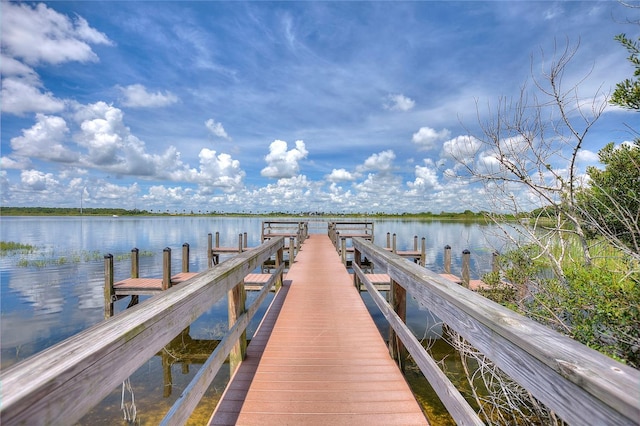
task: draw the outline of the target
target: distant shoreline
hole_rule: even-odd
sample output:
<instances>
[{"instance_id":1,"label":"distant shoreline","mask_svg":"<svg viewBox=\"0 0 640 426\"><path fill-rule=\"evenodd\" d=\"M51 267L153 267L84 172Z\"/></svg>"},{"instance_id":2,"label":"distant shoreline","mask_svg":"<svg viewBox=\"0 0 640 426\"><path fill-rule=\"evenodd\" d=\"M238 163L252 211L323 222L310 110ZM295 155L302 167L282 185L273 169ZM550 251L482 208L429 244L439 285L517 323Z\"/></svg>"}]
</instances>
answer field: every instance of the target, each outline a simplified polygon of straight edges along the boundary
<instances>
[{"instance_id":1,"label":"distant shoreline","mask_svg":"<svg viewBox=\"0 0 640 426\"><path fill-rule=\"evenodd\" d=\"M231 212L173 211L158 212L136 209L132 210L111 208L70 208L48 207L1 207L0 216L156 216L160 217L165 216L231 217L278 217L333 218L337 217L352 218L385 218L410 219L457 220L487 220L488 212L472 212L468 210L464 212L446 212L434 213L430 212L410 213L351 213L329 212L304 212L300 213L284 212L257 213L249 212ZM510 215L504 218L509 219Z\"/></svg>"}]
</instances>

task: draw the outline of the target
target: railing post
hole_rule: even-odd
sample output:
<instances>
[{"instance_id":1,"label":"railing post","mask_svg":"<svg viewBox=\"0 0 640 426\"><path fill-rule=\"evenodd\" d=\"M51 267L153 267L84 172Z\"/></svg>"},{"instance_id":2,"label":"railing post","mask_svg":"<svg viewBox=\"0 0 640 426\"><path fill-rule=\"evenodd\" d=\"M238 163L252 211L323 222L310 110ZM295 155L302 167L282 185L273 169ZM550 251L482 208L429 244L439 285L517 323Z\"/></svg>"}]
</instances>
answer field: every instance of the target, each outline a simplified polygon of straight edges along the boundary
<instances>
[{"instance_id":1,"label":"railing post","mask_svg":"<svg viewBox=\"0 0 640 426\"><path fill-rule=\"evenodd\" d=\"M138 248L133 248L131 251L131 270L130 277L133 278L139 278L139 252Z\"/></svg>"},{"instance_id":2,"label":"railing post","mask_svg":"<svg viewBox=\"0 0 640 426\"><path fill-rule=\"evenodd\" d=\"M184 243L182 247L182 272L184 273L188 273L189 271L189 263L190 251L190 247L188 243Z\"/></svg>"},{"instance_id":3,"label":"railing post","mask_svg":"<svg viewBox=\"0 0 640 426\"><path fill-rule=\"evenodd\" d=\"M448 274L451 274L451 247L447 244L444 248L444 272Z\"/></svg>"},{"instance_id":4,"label":"railing post","mask_svg":"<svg viewBox=\"0 0 640 426\"><path fill-rule=\"evenodd\" d=\"M207 251L208 267L209 268L210 268L214 265L213 260L213 255L212 238L212 234L208 233Z\"/></svg>"},{"instance_id":5,"label":"railing post","mask_svg":"<svg viewBox=\"0 0 640 426\"><path fill-rule=\"evenodd\" d=\"M277 252L276 255L275 262L275 266L276 270L282 265L284 261L283 256L284 251L284 247L280 247ZM283 274L281 271L279 274L278 272L278 277L275 284L276 291L277 291L281 288L283 281Z\"/></svg>"},{"instance_id":6,"label":"railing post","mask_svg":"<svg viewBox=\"0 0 640 426\"><path fill-rule=\"evenodd\" d=\"M470 252L467 248L461 253L463 254L462 261L462 284L467 288L469 288L470 280Z\"/></svg>"},{"instance_id":7,"label":"railing post","mask_svg":"<svg viewBox=\"0 0 640 426\"><path fill-rule=\"evenodd\" d=\"M341 237L341 256L343 265L347 266L346 265L347 263L346 248L346 239L345 237Z\"/></svg>"},{"instance_id":8,"label":"railing post","mask_svg":"<svg viewBox=\"0 0 640 426\"><path fill-rule=\"evenodd\" d=\"M354 252L353 263L359 267L357 268L361 268L361 252L354 246ZM360 281L357 273L354 273L354 284L359 293L360 291Z\"/></svg>"},{"instance_id":9,"label":"railing post","mask_svg":"<svg viewBox=\"0 0 640 426\"><path fill-rule=\"evenodd\" d=\"M393 280L391 280L391 285L389 295L389 301L390 305L394 311L403 322L406 323L406 291L403 287ZM404 372L404 360L406 356L406 350L401 340L392 327L390 325L389 330L389 349L391 357L397 362L401 370Z\"/></svg>"},{"instance_id":10,"label":"railing post","mask_svg":"<svg viewBox=\"0 0 640 426\"><path fill-rule=\"evenodd\" d=\"M295 252L294 237L289 237L289 270L293 265L295 257Z\"/></svg>"},{"instance_id":11,"label":"railing post","mask_svg":"<svg viewBox=\"0 0 640 426\"><path fill-rule=\"evenodd\" d=\"M163 251L163 268L162 289L163 291L169 289L171 286L171 249L167 246Z\"/></svg>"},{"instance_id":12,"label":"railing post","mask_svg":"<svg viewBox=\"0 0 640 426\"><path fill-rule=\"evenodd\" d=\"M104 267L105 271L104 276L104 318L107 319L113 316L114 312L113 300L114 294L114 269L113 254L106 254L104 257Z\"/></svg>"},{"instance_id":13,"label":"railing post","mask_svg":"<svg viewBox=\"0 0 640 426\"><path fill-rule=\"evenodd\" d=\"M242 281L228 292L228 307L229 329L233 326L241 315L245 312L246 308L245 307L246 293L244 287L244 281ZM246 328L241 335L238 341L229 354L229 357L231 376L245 357L247 344L246 335Z\"/></svg>"},{"instance_id":14,"label":"railing post","mask_svg":"<svg viewBox=\"0 0 640 426\"><path fill-rule=\"evenodd\" d=\"M426 238L424 237L422 237L421 242L421 248L420 265L424 267L426 266Z\"/></svg>"}]
</instances>

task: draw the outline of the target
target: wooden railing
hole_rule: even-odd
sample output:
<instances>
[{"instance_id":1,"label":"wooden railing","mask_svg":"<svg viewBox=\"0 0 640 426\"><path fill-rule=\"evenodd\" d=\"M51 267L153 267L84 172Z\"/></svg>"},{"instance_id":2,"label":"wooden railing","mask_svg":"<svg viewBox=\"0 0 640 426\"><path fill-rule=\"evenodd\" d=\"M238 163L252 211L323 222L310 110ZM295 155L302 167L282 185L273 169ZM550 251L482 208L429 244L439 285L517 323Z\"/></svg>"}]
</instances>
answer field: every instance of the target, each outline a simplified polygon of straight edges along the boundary
<instances>
[{"instance_id":1,"label":"wooden railing","mask_svg":"<svg viewBox=\"0 0 640 426\"><path fill-rule=\"evenodd\" d=\"M514 312L440 276L381 248L363 238L353 238L355 254L353 265L356 283L363 282L404 346L411 355L454 419L459 424L482 424L481 420L431 358L402 320L404 305L407 292L489 358L503 371L564 420L571 424L583 425L588 424L625 425L640 423L640 371L627 366ZM390 293L391 305L386 302L358 265L361 256L365 256L375 264L377 272L388 273L392 283ZM390 341L390 348L398 346L394 336Z\"/></svg>"},{"instance_id":2,"label":"wooden railing","mask_svg":"<svg viewBox=\"0 0 640 426\"><path fill-rule=\"evenodd\" d=\"M301 245L308 236L308 221L262 221L261 237L261 241L265 241L267 239L281 237L289 238L291 237L295 238L296 251L300 249Z\"/></svg>"},{"instance_id":3,"label":"wooden railing","mask_svg":"<svg viewBox=\"0 0 640 426\"><path fill-rule=\"evenodd\" d=\"M242 346L242 336L249 322L273 284L281 283L284 264L281 260L284 246L284 238L273 238L254 249L240 254L198 275L96 325L3 371L0 375L2 398L0 402L0 424L73 424L145 363L202 314L228 294L234 302L241 301L234 309L233 325L217 347L167 414L162 424L184 424L227 357L232 358L234 347ZM251 306L245 312L241 291L244 277L275 254L279 266Z\"/></svg>"},{"instance_id":4,"label":"wooden railing","mask_svg":"<svg viewBox=\"0 0 640 426\"><path fill-rule=\"evenodd\" d=\"M374 237L374 222L350 222L340 221L338 222L329 222L327 232L336 250L341 251L341 238L350 239L357 237L365 238L373 241Z\"/></svg>"}]
</instances>

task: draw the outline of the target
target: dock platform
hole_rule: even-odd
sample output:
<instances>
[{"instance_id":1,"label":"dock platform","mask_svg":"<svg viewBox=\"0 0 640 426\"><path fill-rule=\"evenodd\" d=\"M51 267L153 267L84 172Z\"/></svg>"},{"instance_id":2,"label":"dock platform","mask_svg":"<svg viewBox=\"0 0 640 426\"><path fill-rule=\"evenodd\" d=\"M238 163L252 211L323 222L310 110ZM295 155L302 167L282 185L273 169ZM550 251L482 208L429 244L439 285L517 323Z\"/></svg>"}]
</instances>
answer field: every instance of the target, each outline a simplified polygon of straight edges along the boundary
<instances>
[{"instance_id":1,"label":"dock platform","mask_svg":"<svg viewBox=\"0 0 640 426\"><path fill-rule=\"evenodd\" d=\"M246 358L235 372L210 421L210 425L273 425L294 424L317 425L428 425L427 421L400 370L390 356L387 346L353 284L353 277L348 273L328 236L313 233L307 240L285 278L283 288L276 296L247 350Z\"/></svg>"}]
</instances>

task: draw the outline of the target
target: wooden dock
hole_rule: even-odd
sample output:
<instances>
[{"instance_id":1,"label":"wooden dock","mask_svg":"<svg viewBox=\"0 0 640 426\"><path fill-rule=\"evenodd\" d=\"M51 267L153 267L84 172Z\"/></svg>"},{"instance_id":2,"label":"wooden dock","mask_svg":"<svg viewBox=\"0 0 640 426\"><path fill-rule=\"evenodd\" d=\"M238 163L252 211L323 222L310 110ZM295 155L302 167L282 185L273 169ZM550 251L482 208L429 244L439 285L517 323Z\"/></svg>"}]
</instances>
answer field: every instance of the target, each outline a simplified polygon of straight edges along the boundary
<instances>
[{"instance_id":1,"label":"wooden dock","mask_svg":"<svg viewBox=\"0 0 640 426\"><path fill-rule=\"evenodd\" d=\"M310 236L286 276L283 290L279 293L248 348L246 359L241 363L211 419L211 425L236 424L294 424L351 425L355 424L382 425L425 425L427 421L399 369L390 356L388 349L353 283L353 276L348 273L328 236L315 234Z\"/></svg>"}]
</instances>

